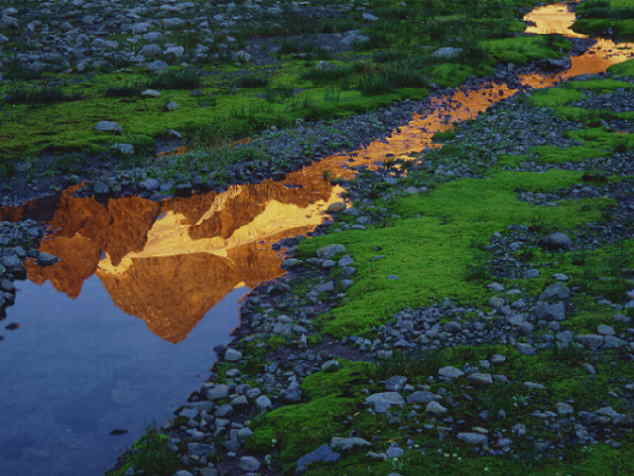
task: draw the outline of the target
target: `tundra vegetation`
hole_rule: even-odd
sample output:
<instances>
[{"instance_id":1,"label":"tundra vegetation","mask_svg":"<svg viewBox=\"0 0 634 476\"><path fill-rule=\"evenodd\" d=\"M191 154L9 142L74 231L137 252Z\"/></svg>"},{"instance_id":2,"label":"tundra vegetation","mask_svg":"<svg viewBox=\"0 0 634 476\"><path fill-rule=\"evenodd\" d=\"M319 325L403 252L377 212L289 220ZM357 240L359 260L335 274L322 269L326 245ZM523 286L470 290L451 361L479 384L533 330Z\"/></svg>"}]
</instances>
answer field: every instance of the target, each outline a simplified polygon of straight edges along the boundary
<instances>
[{"instance_id":1,"label":"tundra vegetation","mask_svg":"<svg viewBox=\"0 0 634 476\"><path fill-rule=\"evenodd\" d=\"M352 211L342 211L315 235L289 244L293 265L287 277L265 285L245 301L242 321L254 331L236 338L231 359L219 359L209 383L166 424L150 431L122 456L110 475L215 474L216 467L230 475L254 468L265 474L295 474L299 464L307 476L456 474L627 475L634 469L633 402L634 234L633 158L634 61L612 67L607 75L567 82L553 88L520 95L434 139L444 147L419 153L411 160L389 159L377 171L364 170L345 184ZM420 99L437 90L494 73L501 63L506 70L568 53L571 41L559 37L525 35L520 17L535 3L527 0L374 1L370 15L361 1L333 17L317 19L287 5L227 28L207 47L204 61L170 65L164 72L150 73L135 64L104 65L91 71L25 72L9 54L5 81L1 82L0 156L5 177L15 176L23 162L36 165L42 152L59 154L50 173L80 174L87 160L103 160L113 167L146 166L157 140L173 128L183 135L192 153L156 162L176 175L200 163L219 180L230 180L225 171L246 157L270 165L276 159L258 148L239 152L228 143L274 127L344 118L405 99ZM578 29L628 35L627 1L587 1L579 7ZM206 40L194 29L165 29L165 37L191 51ZM358 29L348 48L324 48L312 35L334 35ZM229 407L244 437L230 440L217 409ZM110 149L116 142L134 145L134 156L112 161ZM122 130L105 133L93 129L100 120L117 120ZM262 55L233 55L225 43L245 51L257 41ZM196 410L214 390L215 417ZM203 456L196 428L208 428L214 420ZM3 51L21 51L29 46L9 39ZM105 40L126 42L126 34L118 33ZM294 332L297 326L309 335L303 342ZM307 353L314 358L304 367L298 361ZM341 3L322 1L324 8Z\"/></svg>"},{"instance_id":2,"label":"tundra vegetation","mask_svg":"<svg viewBox=\"0 0 634 476\"><path fill-rule=\"evenodd\" d=\"M52 72L27 69L18 60L18 54L32 52L33 42L27 30L19 35L10 25L0 30L8 41L3 46L4 81L0 82L0 154L4 176L15 175L17 160L35 164L42 151L55 156L76 152L89 157L69 168L47 160L48 173L76 173L104 162L111 168L145 165L157 142L167 137L171 129L179 132L190 149L203 151L213 158L215 148L274 126L280 128L295 124L297 120L314 121L345 117L408 98L421 99L437 88L458 86L467 79L491 74L499 63L522 65L538 59L560 57L569 50L569 41L553 36L523 36L521 16L534 2L527 0L461 0L454 2L415 0L407 2L384 0L372 4L373 17L363 17L368 7L362 2L351 2L325 18L311 16L310 9L294 8L288 2L278 2L274 15L263 5L237 22L230 22L208 37L194 27L194 9L179 13L187 23L180 29L162 27L160 44L175 44L184 48L181 58L168 58L165 71L151 72L141 63L100 62L80 72L71 62L66 70ZM119 28L99 38L100 43L112 41L134 54L157 42ZM136 158L116 157L111 147L117 143L133 144ZM220 2L208 12L228 16L247 4L240 1L233 10ZM100 120L116 121L122 129L108 132L94 130ZM321 1L319 5L327 11L339 2ZM23 2L17 7L38 9L36 3ZM146 89L157 90L161 95L142 95ZM173 111L164 106L172 101L179 106ZM237 52L252 51L240 57Z\"/></svg>"}]
</instances>

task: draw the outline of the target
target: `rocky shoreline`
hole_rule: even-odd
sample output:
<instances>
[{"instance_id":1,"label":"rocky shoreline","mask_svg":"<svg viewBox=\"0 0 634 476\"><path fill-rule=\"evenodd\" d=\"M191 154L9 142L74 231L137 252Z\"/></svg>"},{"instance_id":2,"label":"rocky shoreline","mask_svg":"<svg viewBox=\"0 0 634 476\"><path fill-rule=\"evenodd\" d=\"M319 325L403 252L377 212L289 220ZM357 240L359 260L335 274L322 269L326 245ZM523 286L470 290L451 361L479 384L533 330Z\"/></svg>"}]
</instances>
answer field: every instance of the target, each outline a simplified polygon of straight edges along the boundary
<instances>
[{"instance_id":1,"label":"rocky shoreline","mask_svg":"<svg viewBox=\"0 0 634 476\"><path fill-rule=\"evenodd\" d=\"M559 271L547 276L530 261L517 257L526 249L540 249L551 256L593 250L634 237L630 224L634 219L634 204L630 182L593 183L587 182L547 193L518 192L519 200L545 207L556 206L560 201L599 197L615 200L608 220L570 231L540 231L539 226L517 223L493 234L485 248L489 257L484 265L492 281L486 285L492 296L480 306L461 305L450 299L425 307L406 309L365 335L334 338L321 332L323 321L315 320L345 300L346 290L355 282L358 264L343 244L328 244L307 255L301 249L302 237L280 243L288 250L287 275L254 289L242 306L240 326L230 347L217 349L218 360L208 382L190 396L174 421L161 429L169 435L169 446L189 469L174 474L278 474L326 467L351 454L367 454L366 460L393 464L396 475L401 463L417 455L436 456L434 447L422 448L410 435L426 432L468 454L530 461L567 460L566 451L603 444L620 449L634 425L632 375L615 376L616 389L598 397L593 406L585 406L569 398L547 404L550 381L532 381L510 373L507 363L542 357L569 362L591 377L605 371L605 358L631 363L634 356L634 330L632 323L634 288L611 300L599 295L590 298L609 310L593 332L570 330L569 322L579 310L578 296L592 296L570 276ZM459 126L449 144L467 143L477 150L492 151L484 163L474 163L471 156L436 156L410 167L407 178L392 164L373 172L366 172L347 186L354 206L337 215L334 223L320 227L316 233L334 236L347 229L359 230L399 220L398 216L375 206L372 191L381 186L381 198L426 193L449 182L481 175L508 154L518 155L538 145L575 146L566 133L580 124L560 119L547 110L527 106L524 98L516 97L499 104L473 122ZM360 402L343 412L350 429L334 433L287 466L277 440L265 443L262 413L284 418L284 408L314 400L313 378L327 386L328 378L345 380L351 368L366 377L355 388ZM632 178L631 148L601 158L547 165L526 161L504 168L517 172L543 172L548 169L595 170ZM386 417L387 428L400 428L401 443L391 443L377 435L375 439L361 438L352 425L360 412ZM484 388L504 388L511 409L478 407L478 393ZM626 97L631 102L633 93L620 89L600 96L590 93L586 103L618 107ZM433 353L473 346L473 356L461 365L449 365ZM527 288L503 286L500 281L524 278ZM424 383L413 377L411 367L425 367ZM476 349L506 349L483 358ZM376 365L381 372L364 374L365 365ZM399 279L397 269L389 279ZM532 287L530 280L545 284ZM514 127L521 120L524 130ZM125 474L138 474L129 468Z\"/></svg>"}]
</instances>

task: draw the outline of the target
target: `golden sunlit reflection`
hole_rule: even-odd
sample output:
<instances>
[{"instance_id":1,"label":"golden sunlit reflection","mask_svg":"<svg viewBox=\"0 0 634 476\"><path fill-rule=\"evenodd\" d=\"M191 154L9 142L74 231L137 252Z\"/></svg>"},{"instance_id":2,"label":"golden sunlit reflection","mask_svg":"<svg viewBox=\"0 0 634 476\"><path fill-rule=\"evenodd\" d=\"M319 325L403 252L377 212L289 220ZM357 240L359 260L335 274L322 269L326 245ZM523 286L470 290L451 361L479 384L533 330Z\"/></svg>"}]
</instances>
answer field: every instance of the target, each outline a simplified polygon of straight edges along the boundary
<instances>
[{"instance_id":1,"label":"golden sunlit reflection","mask_svg":"<svg viewBox=\"0 0 634 476\"><path fill-rule=\"evenodd\" d=\"M57 255L62 260L53 266L42 268L33 263L28 264L28 277L35 283L51 282L55 288L73 298L80 294L84 280L94 274L98 276L117 306L127 313L143 319L155 334L173 343L183 340L205 314L231 290L243 286L252 287L281 275L281 255L270 246L281 239L307 233L323 222L327 208L339 199L343 187L330 185L325 176L351 178L356 172L350 167L361 166L375 167L389 158L415 159L418 152L438 146L431 141L435 133L447 130L455 123L472 119L492 105L515 94L517 90L494 81L475 90L457 90L450 95L434 98L426 114L414 114L412 120L383 140L378 140L352 153L335 154L289 174L279 182L268 180L255 185L235 185L220 193L207 193L185 198L174 198L158 203L138 197L110 199L105 205L92 198L75 197L76 186L63 192L49 226L55 232L42 241L41 250ZM603 72L609 67L633 57L634 44L599 39L588 51L571 59L571 68L553 75L536 74L524 75L518 78L523 85L538 88L546 87L579 75ZM525 32L541 34L559 34L573 38L584 38L570 29L575 16L564 3L537 8L524 17L534 23ZM0 209L2 219L17 220L29 215L33 203L22 207ZM179 148L171 153L184 153L187 149Z\"/></svg>"}]
</instances>

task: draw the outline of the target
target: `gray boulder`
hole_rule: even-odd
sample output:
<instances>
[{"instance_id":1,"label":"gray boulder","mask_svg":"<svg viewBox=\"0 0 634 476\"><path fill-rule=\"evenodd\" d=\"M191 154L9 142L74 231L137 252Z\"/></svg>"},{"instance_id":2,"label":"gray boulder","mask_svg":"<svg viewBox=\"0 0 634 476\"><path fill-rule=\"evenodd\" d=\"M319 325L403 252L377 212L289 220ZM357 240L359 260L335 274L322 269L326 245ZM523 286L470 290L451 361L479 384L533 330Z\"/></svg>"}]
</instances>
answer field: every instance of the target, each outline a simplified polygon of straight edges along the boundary
<instances>
[{"instance_id":1,"label":"gray boulder","mask_svg":"<svg viewBox=\"0 0 634 476\"><path fill-rule=\"evenodd\" d=\"M350 437L346 438L342 437L332 437L330 443L330 447L335 450L342 451L347 451L353 448L358 447L362 447L371 446L370 442L364 439L357 437Z\"/></svg>"},{"instance_id":2,"label":"gray boulder","mask_svg":"<svg viewBox=\"0 0 634 476\"><path fill-rule=\"evenodd\" d=\"M397 406L401 407L405 405L405 401L401 395L397 392L384 392L373 394L366 398L365 403L372 405L375 412L380 413L385 413L393 406Z\"/></svg>"},{"instance_id":3,"label":"gray boulder","mask_svg":"<svg viewBox=\"0 0 634 476\"><path fill-rule=\"evenodd\" d=\"M555 232L550 234L543 238L540 242L541 246L547 249L555 250L562 249L570 249L572 246L572 241L568 235L564 233L560 232Z\"/></svg>"},{"instance_id":4,"label":"gray boulder","mask_svg":"<svg viewBox=\"0 0 634 476\"><path fill-rule=\"evenodd\" d=\"M463 50L462 48L454 47L442 47L432 52L432 57L440 59L452 59L456 58L462 54Z\"/></svg>"},{"instance_id":5,"label":"gray boulder","mask_svg":"<svg viewBox=\"0 0 634 476\"><path fill-rule=\"evenodd\" d=\"M95 130L102 132L109 132L119 134L122 132L122 128L117 122L104 120L105 121L99 121L95 126Z\"/></svg>"},{"instance_id":6,"label":"gray boulder","mask_svg":"<svg viewBox=\"0 0 634 476\"><path fill-rule=\"evenodd\" d=\"M296 465L296 470L297 474L305 472L311 464L324 462L329 463L338 461L341 457L341 454L334 451L327 445L322 445L313 451L306 454L297 460Z\"/></svg>"}]
</instances>

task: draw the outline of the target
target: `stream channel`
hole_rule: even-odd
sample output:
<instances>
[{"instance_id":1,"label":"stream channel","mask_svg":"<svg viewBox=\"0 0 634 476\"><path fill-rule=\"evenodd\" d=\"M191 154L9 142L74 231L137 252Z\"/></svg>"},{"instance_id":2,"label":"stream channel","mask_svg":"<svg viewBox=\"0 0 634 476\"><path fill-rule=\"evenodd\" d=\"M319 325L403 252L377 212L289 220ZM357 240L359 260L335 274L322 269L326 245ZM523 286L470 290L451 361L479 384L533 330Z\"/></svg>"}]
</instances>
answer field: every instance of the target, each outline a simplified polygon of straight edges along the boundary
<instances>
[{"instance_id":1,"label":"stream channel","mask_svg":"<svg viewBox=\"0 0 634 476\"><path fill-rule=\"evenodd\" d=\"M90 476L103 474L121 452L143 433L148 424L164 422L205 378L214 359L213 346L229 343L231 330L238 325L240 298L260 283L282 275L282 255L270 246L283 238L305 234L324 221L327 207L338 200L343 189L324 180L324 170L336 170L339 176L352 176L351 165L371 166L390 154L402 158L431 146L432 135L450 128L453 123L474 118L493 104L519 91L501 83L490 83L477 90L461 90L433 99L430 114L416 115L384 141L376 141L355 153L334 155L287 175L282 181L232 186L224 192L169 199L160 203L137 197L116 198L101 203L92 198L74 197L72 188L62 193L47 224L53 232L42 241L41 249L62 259L48 268L27 263L28 280L15 283L18 290L16 305L7 310L7 321L19 322L19 330L8 334L1 345L2 404L0 408L0 457L2 474L27 474L35 476ZM518 78L523 85L540 89L579 75L599 73L633 56L634 45L599 38L588 51L571 59L571 68L553 75L526 75ZM559 34L575 38L585 37L569 30L575 16L564 3L538 7L524 18L534 23L525 31L538 34ZM20 219L29 216L32 204L5 212L4 218ZM110 435L113 429L128 430L120 436Z\"/></svg>"}]
</instances>

